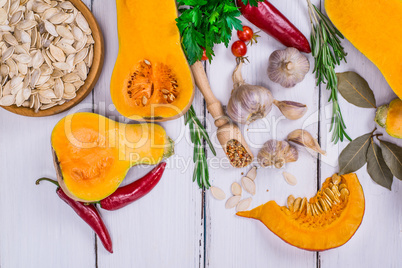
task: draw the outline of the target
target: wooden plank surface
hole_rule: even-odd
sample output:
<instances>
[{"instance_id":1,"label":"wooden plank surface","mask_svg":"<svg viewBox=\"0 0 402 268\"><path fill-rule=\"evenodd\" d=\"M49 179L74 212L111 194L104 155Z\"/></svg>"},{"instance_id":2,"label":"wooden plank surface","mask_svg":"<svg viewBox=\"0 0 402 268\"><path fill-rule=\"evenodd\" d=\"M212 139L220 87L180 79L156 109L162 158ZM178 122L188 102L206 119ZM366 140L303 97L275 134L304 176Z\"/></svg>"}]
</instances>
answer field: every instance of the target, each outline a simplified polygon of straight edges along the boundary
<instances>
[{"instance_id":1,"label":"wooden plank surface","mask_svg":"<svg viewBox=\"0 0 402 268\"><path fill-rule=\"evenodd\" d=\"M242 267L400 267L402 263L402 238L401 234L402 210L400 194L401 183L396 179L391 192L374 184L363 167L358 173L366 198L366 212L361 226L353 238L342 247L321 253L303 251L286 244L257 221L237 217L234 210L225 210L223 201L212 199L209 191L203 193L192 180L192 147L182 119L162 124L176 143L176 155L168 160L168 167L162 180L150 194L128 207L116 212L100 211L113 239L115 252L111 254L105 251L93 232L72 210L57 197L52 184L34 185L35 180L41 176L55 177L50 151L50 134L55 124L67 113L45 118L25 118L0 109L0 268L38 267ZM291 100L306 103L310 111L302 119L292 122L284 119L275 107L268 117L242 129L256 155L264 141L272 138L282 140L295 128L305 128L321 140L323 148L328 151L328 157L322 157L320 161L299 147L299 161L287 165L283 169L297 176L297 186L289 186L282 178L282 170L258 168L257 193L253 198L252 208L272 199L284 205L288 194L311 197L325 178L337 171L337 156L348 143L332 146L328 135L330 108L327 103L328 91L315 86L314 75L310 72L304 81L292 89L283 89L269 80L266 74L268 58L272 51L284 47L263 32L258 44L250 48L248 53L250 61L242 71L247 83L267 86L278 100ZM70 112L93 111L120 121L127 121L117 113L110 99L109 82L118 50L114 0L84 0L86 4L91 8L103 31L106 46L104 70L94 92ZM216 138L213 122L205 107L202 97L197 91L194 106L200 118L206 117L205 122L218 153L216 158L208 151L212 184L222 188L229 198L231 182L239 181L248 168L237 170L229 166ZM348 54L348 64L343 64L336 71L354 70L366 78L375 93L378 106L396 98L377 68L351 45L344 40ZM217 56L211 65L207 64L206 69L213 91L223 104L227 104L232 88L231 74L236 65L229 49L219 45L215 51ZM341 98L340 103L350 135L354 138L374 129L374 109L363 109L352 106ZM270 0L281 11L307 36L311 33L305 1L290 1ZM128 174L124 184L131 182L149 171L150 167L134 167ZM402 142L390 137L381 129L385 140L402 144ZM311 67L314 61L309 54ZM244 19L245 25L253 26Z\"/></svg>"}]
</instances>

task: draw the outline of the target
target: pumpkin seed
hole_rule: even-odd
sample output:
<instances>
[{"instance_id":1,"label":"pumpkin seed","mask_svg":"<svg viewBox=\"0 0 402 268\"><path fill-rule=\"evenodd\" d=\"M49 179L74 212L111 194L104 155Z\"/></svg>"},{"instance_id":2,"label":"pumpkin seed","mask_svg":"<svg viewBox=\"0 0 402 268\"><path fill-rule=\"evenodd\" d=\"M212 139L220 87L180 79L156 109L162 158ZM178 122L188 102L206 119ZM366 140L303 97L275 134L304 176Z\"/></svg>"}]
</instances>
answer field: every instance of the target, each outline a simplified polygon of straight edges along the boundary
<instances>
[{"instance_id":1,"label":"pumpkin seed","mask_svg":"<svg viewBox=\"0 0 402 268\"><path fill-rule=\"evenodd\" d=\"M316 207L314 203L312 205L311 203L311 208L313 213L313 217L315 214L317 216L321 214L319 213L317 208Z\"/></svg>"},{"instance_id":2,"label":"pumpkin seed","mask_svg":"<svg viewBox=\"0 0 402 268\"><path fill-rule=\"evenodd\" d=\"M295 176L287 172L283 172L283 176L285 180L288 184L293 186L297 184L297 180Z\"/></svg>"},{"instance_id":3,"label":"pumpkin seed","mask_svg":"<svg viewBox=\"0 0 402 268\"><path fill-rule=\"evenodd\" d=\"M256 168L255 166L251 168L246 175L249 178L254 181L257 175L257 166Z\"/></svg>"},{"instance_id":4,"label":"pumpkin seed","mask_svg":"<svg viewBox=\"0 0 402 268\"><path fill-rule=\"evenodd\" d=\"M225 193L220 188L213 186L211 186L210 189L212 195L215 199L220 200L224 200L226 197Z\"/></svg>"},{"instance_id":5,"label":"pumpkin seed","mask_svg":"<svg viewBox=\"0 0 402 268\"><path fill-rule=\"evenodd\" d=\"M307 198L304 197L302 200L300 207L300 212L303 212L304 208L305 209L308 202L307 203Z\"/></svg>"},{"instance_id":6,"label":"pumpkin seed","mask_svg":"<svg viewBox=\"0 0 402 268\"><path fill-rule=\"evenodd\" d=\"M308 216L312 216L311 206L308 202L306 205L306 213Z\"/></svg>"},{"instance_id":7,"label":"pumpkin seed","mask_svg":"<svg viewBox=\"0 0 402 268\"><path fill-rule=\"evenodd\" d=\"M331 189L333 193L339 197L341 195L339 191L338 192L338 187L334 185L334 187L333 185Z\"/></svg>"},{"instance_id":8,"label":"pumpkin seed","mask_svg":"<svg viewBox=\"0 0 402 268\"><path fill-rule=\"evenodd\" d=\"M254 181L247 177L242 177L241 182L242 186L246 192L250 193L251 195L255 195L256 191L256 186L254 182Z\"/></svg>"},{"instance_id":9,"label":"pumpkin seed","mask_svg":"<svg viewBox=\"0 0 402 268\"><path fill-rule=\"evenodd\" d=\"M227 201L226 200L225 207L226 209L230 209L236 207L239 202L240 202L241 196L238 195L230 197Z\"/></svg>"},{"instance_id":10,"label":"pumpkin seed","mask_svg":"<svg viewBox=\"0 0 402 268\"><path fill-rule=\"evenodd\" d=\"M238 196L240 196L242 192L242 188L241 188L240 184L236 183L238 182L233 182L235 183L232 183L231 187L231 191L233 195Z\"/></svg>"},{"instance_id":11,"label":"pumpkin seed","mask_svg":"<svg viewBox=\"0 0 402 268\"><path fill-rule=\"evenodd\" d=\"M291 211L295 212L299 210L300 208L301 203L302 199L303 198L298 197L298 199L297 197L293 205L293 210Z\"/></svg>"},{"instance_id":12,"label":"pumpkin seed","mask_svg":"<svg viewBox=\"0 0 402 268\"><path fill-rule=\"evenodd\" d=\"M336 203L339 203L340 201L338 197L334 195L334 194L329 188L325 188L324 191L331 200L332 201Z\"/></svg>"},{"instance_id":13,"label":"pumpkin seed","mask_svg":"<svg viewBox=\"0 0 402 268\"><path fill-rule=\"evenodd\" d=\"M320 199L318 199L318 201L320 204L322 209L326 212L330 209L329 208L327 204L326 204L324 200Z\"/></svg>"},{"instance_id":14,"label":"pumpkin seed","mask_svg":"<svg viewBox=\"0 0 402 268\"><path fill-rule=\"evenodd\" d=\"M244 199L239 202L236 207L237 212L242 211L244 211L248 209L251 204L252 200L251 196L250 198Z\"/></svg>"},{"instance_id":15,"label":"pumpkin seed","mask_svg":"<svg viewBox=\"0 0 402 268\"><path fill-rule=\"evenodd\" d=\"M340 184L342 185L339 185L338 190L341 191L341 189L346 188L348 187L344 184Z\"/></svg>"},{"instance_id":16,"label":"pumpkin seed","mask_svg":"<svg viewBox=\"0 0 402 268\"><path fill-rule=\"evenodd\" d=\"M295 199L293 195L289 195L288 200L287 198L287 203L288 207L292 212L293 210L293 206Z\"/></svg>"},{"instance_id":17,"label":"pumpkin seed","mask_svg":"<svg viewBox=\"0 0 402 268\"><path fill-rule=\"evenodd\" d=\"M345 188L341 190L341 196L344 195L342 196L349 195L350 194L349 190Z\"/></svg>"}]
</instances>

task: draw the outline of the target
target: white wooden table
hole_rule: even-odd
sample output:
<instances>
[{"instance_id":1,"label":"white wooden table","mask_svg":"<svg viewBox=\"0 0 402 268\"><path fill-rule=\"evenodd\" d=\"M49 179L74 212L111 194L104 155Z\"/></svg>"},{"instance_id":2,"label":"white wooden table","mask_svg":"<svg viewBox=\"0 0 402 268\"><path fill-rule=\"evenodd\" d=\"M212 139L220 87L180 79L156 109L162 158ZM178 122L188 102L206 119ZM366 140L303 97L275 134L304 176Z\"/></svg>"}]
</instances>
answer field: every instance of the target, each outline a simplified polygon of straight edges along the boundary
<instances>
[{"instance_id":1,"label":"white wooden table","mask_svg":"<svg viewBox=\"0 0 402 268\"><path fill-rule=\"evenodd\" d=\"M236 217L233 210L225 210L223 201L214 200L209 192L203 192L191 180L193 167L192 154L187 129L183 127L183 118L162 124L172 138L176 140L176 155L168 160L168 167L161 182L148 196L117 212L100 211L114 242L114 253L109 255L90 228L65 204L56 195L54 186L50 184L35 186L35 180L42 176L55 177L50 150L50 134L55 124L67 113L45 118L24 118L0 109L0 268L35 267L194 267L394 267L402 267L402 208L401 183L396 179L391 192L374 184L363 167L358 173L366 198L366 212L361 226L352 239L342 247L321 253L304 251L286 244L257 221ZM289 194L312 197L324 179L337 171L337 156L347 143L331 145L329 131L331 106L327 104L328 93L323 86L315 86L314 75L310 72L302 83L291 89L283 89L269 80L266 73L270 52L284 47L264 33L257 44L250 48L248 54L250 62L242 71L247 82L268 87L277 99L298 101L309 105L308 115L296 122L284 121L275 107L266 119L254 123L244 132L256 154L263 143L270 138L284 139L291 130L303 127L319 138L329 156L317 159L301 148L299 161L286 166L286 170L296 175L299 182L293 187L286 184L281 175L282 170L258 169L257 193L252 202L252 208L272 199L283 205ZM99 21L105 38L106 50L103 73L93 92L74 111L92 111L123 121L112 105L109 93L109 83L118 48L115 4L113 0L84 0ZM343 64L336 71L353 70L365 77L374 91L379 106L396 97L376 67L348 42L344 41L348 54L348 64ZM220 168L217 163L224 158L224 153L218 146L211 117L207 114L201 94L197 92L194 105L200 117L206 116L206 122L218 152L216 159L209 151L211 182L225 191L229 197L231 182L240 181L241 173L249 169L231 169L225 161ZM235 62L230 50L221 45L215 48L216 58L206 68L213 91L223 104L227 103L232 88L231 77ZM340 98L340 103L350 136L354 138L372 130L375 126L373 121L375 110L356 108ZM310 28L305 1L270 0L308 37ZM125 183L131 182L146 173L151 167L135 167L128 174ZM397 141L385 134L384 140ZM245 25L253 26L245 20ZM311 65L313 60L309 54Z\"/></svg>"}]
</instances>

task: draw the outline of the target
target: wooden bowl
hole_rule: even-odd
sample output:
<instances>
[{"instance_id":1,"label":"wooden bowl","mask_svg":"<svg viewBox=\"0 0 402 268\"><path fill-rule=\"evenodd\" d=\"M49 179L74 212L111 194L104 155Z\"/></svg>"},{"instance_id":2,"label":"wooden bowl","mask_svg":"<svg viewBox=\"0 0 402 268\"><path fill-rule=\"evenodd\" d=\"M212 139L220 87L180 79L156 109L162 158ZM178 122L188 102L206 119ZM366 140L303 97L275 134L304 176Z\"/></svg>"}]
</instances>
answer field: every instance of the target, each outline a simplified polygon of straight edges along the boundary
<instances>
[{"instance_id":1,"label":"wooden bowl","mask_svg":"<svg viewBox=\"0 0 402 268\"><path fill-rule=\"evenodd\" d=\"M64 104L55 106L46 110L39 110L36 114L33 109L29 108L21 107L17 107L16 105L8 106L0 106L1 107L13 113L25 116L34 117L41 117L54 115L65 111L73 107L79 103L93 90L100 75L103 66L104 58L104 42L102 33L98 24L95 18L91 12L84 3L80 0L70 0L79 11L83 14L87 21L91 29L93 38L95 42L94 47L94 55L93 62L86 80L84 84L76 93L77 94L75 98L71 100L65 102Z\"/></svg>"}]
</instances>

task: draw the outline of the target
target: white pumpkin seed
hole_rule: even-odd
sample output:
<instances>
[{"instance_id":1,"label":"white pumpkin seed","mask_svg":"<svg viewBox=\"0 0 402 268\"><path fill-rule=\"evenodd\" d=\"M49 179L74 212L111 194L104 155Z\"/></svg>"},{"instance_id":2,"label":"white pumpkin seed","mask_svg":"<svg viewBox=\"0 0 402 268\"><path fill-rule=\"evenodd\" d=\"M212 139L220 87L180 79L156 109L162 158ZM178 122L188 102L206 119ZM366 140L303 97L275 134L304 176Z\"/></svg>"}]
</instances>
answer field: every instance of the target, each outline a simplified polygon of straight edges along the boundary
<instances>
[{"instance_id":1,"label":"white pumpkin seed","mask_svg":"<svg viewBox=\"0 0 402 268\"><path fill-rule=\"evenodd\" d=\"M12 46L16 46L18 45L18 41L17 40L12 34L8 33L7 33L3 35L3 39L9 44Z\"/></svg>"},{"instance_id":2,"label":"white pumpkin seed","mask_svg":"<svg viewBox=\"0 0 402 268\"><path fill-rule=\"evenodd\" d=\"M76 17L76 22L78 26L84 33L89 34L91 33L91 31L88 23L85 18L82 14L83 13L79 12Z\"/></svg>"},{"instance_id":3,"label":"white pumpkin seed","mask_svg":"<svg viewBox=\"0 0 402 268\"><path fill-rule=\"evenodd\" d=\"M55 25L60 24L67 20L68 19L70 15L66 13L62 12L60 12L52 16L49 20L49 22Z\"/></svg>"},{"instance_id":4,"label":"white pumpkin seed","mask_svg":"<svg viewBox=\"0 0 402 268\"><path fill-rule=\"evenodd\" d=\"M233 196L228 199L225 204L225 207L226 209L230 209L236 207L236 205L240 202L241 196L237 195L239 196Z\"/></svg>"},{"instance_id":5,"label":"white pumpkin seed","mask_svg":"<svg viewBox=\"0 0 402 268\"><path fill-rule=\"evenodd\" d=\"M224 200L226 197L225 193L221 189L217 187L211 186L210 189L212 195L215 199L220 200Z\"/></svg>"},{"instance_id":6,"label":"white pumpkin seed","mask_svg":"<svg viewBox=\"0 0 402 268\"><path fill-rule=\"evenodd\" d=\"M14 59L18 62L26 64L30 63L32 59L31 56L30 56L26 54L21 54L17 55L14 55Z\"/></svg>"},{"instance_id":7,"label":"white pumpkin seed","mask_svg":"<svg viewBox=\"0 0 402 268\"><path fill-rule=\"evenodd\" d=\"M59 103L54 102L56 103L52 103L46 104L40 107L40 110L45 110L53 107L57 105Z\"/></svg>"},{"instance_id":8,"label":"white pumpkin seed","mask_svg":"<svg viewBox=\"0 0 402 268\"><path fill-rule=\"evenodd\" d=\"M74 36L69 29L65 26L61 25L57 25L56 28L57 33L61 36L68 39L74 39Z\"/></svg>"},{"instance_id":9,"label":"white pumpkin seed","mask_svg":"<svg viewBox=\"0 0 402 268\"><path fill-rule=\"evenodd\" d=\"M242 187L245 188L243 189L252 195L255 195L256 191L256 186L254 182L254 181L249 178L245 176L241 180Z\"/></svg>"},{"instance_id":10,"label":"white pumpkin seed","mask_svg":"<svg viewBox=\"0 0 402 268\"><path fill-rule=\"evenodd\" d=\"M257 167L255 166L251 168L246 175L249 178L254 181L257 175Z\"/></svg>"},{"instance_id":11,"label":"white pumpkin seed","mask_svg":"<svg viewBox=\"0 0 402 268\"><path fill-rule=\"evenodd\" d=\"M57 47L52 44L50 44L49 49L51 54L54 58L56 60L59 62L65 62L66 58L65 54L64 54L63 50L58 47Z\"/></svg>"},{"instance_id":12,"label":"white pumpkin seed","mask_svg":"<svg viewBox=\"0 0 402 268\"><path fill-rule=\"evenodd\" d=\"M8 60L13 54L15 50L15 47L13 46L11 46L5 50L2 54L2 56L1 61L4 62Z\"/></svg>"},{"instance_id":13,"label":"white pumpkin seed","mask_svg":"<svg viewBox=\"0 0 402 268\"><path fill-rule=\"evenodd\" d=\"M15 100L16 96L14 95L7 95L3 97L0 100L0 106L10 106L14 104L15 102Z\"/></svg>"},{"instance_id":14,"label":"white pumpkin seed","mask_svg":"<svg viewBox=\"0 0 402 268\"><path fill-rule=\"evenodd\" d=\"M252 200L251 196L250 198L244 199L239 202L236 207L236 211L239 212L239 211L243 211L247 210L250 207Z\"/></svg>"},{"instance_id":15,"label":"white pumpkin seed","mask_svg":"<svg viewBox=\"0 0 402 268\"><path fill-rule=\"evenodd\" d=\"M10 22L9 23L11 26L16 24L21 20L23 16L23 12L21 10L16 12L15 12L10 19ZM1 14L0 15L0 20L1 18ZM1 10L0 12L1 13Z\"/></svg>"},{"instance_id":16,"label":"white pumpkin seed","mask_svg":"<svg viewBox=\"0 0 402 268\"><path fill-rule=\"evenodd\" d=\"M297 184L297 180L295 176L287 172L283 172L283 176L285 180L288 184L293 186Z\"/></svg>"},{"instance_id":17,"label":"white pumpkin seed","mask_svg":"<svg viewBox=\"0 0 402 268\"><path fill-rule=\"evenodd\" d=\"M58 35L58 34L54 25L48 21L47 20L43 20L44 26L47 32L53 36L57 37Z\"/></svg>"},{"instance_id":18,"label":"white pumpkin seed","mask_svg":"<svg viewBox=\"0 0 402 268\"><path fill-rule=\"evenodd\" d=\"M75 93L76 89L74 85L70 83L64 83L64 93L68 94L72 94Z\"/></svg>"},{"instance_id":19,"label":"white pumpkin seed","mask_svg":"<svg viewBox=\"0 0 402 268\"><path fill-rule=\"evenodd\" d=\"M242 188L241 188L240 184L236 183L238 182L233 182L235 183L232 183L231 187L231 191L233 195L238 196L240 196L242 192Z\"/></svg>"},{"instance_id":20,"label":"white pumpkin seed","mask_svg":"<svg viewBox=\"0 0 402 268\"><path fill-rule=\"evenodd\" d=\"M8 16L7 12L4 8L0 8L0 24L5 24L7 21Z\"/></svg>"}]
</instances>

